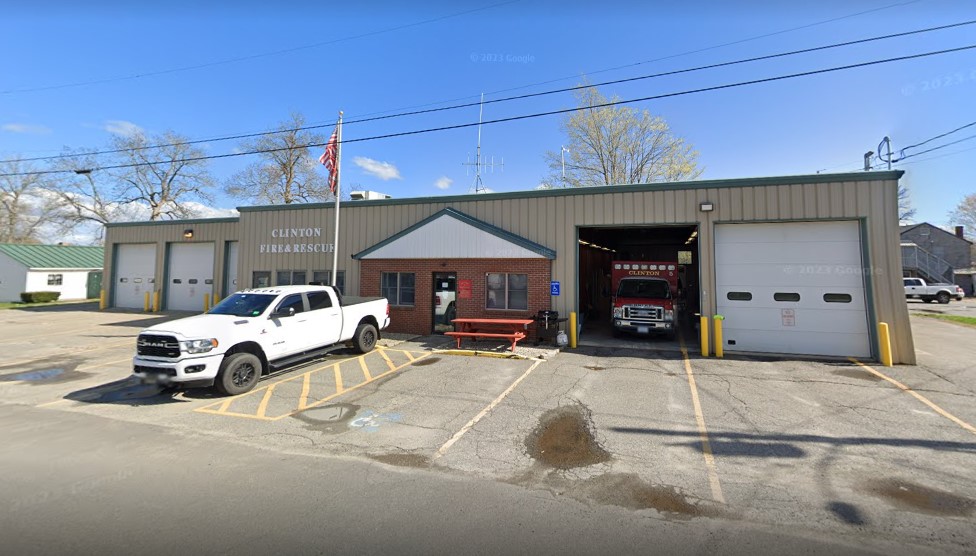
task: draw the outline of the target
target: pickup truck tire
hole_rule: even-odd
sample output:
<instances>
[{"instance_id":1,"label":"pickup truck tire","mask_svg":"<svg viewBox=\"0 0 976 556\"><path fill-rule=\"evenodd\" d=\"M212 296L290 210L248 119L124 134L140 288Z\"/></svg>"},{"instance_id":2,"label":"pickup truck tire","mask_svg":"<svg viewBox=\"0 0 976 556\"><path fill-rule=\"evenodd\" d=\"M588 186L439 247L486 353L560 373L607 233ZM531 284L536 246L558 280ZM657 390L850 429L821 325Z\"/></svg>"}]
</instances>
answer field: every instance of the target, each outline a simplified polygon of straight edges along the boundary
<instances>
[{"instance_id":1,"label":"pickup truck tire","mask_svg":"<svg viewBox=\"0 0 976 556\"><path fill-rule=\"evenodd\" d=\"M215 385L220 392L226 395L237 395L245 393L253 389L259 381L262 370L262 364L258 357L249 353L235 353L225 358L222 363Z\"/></svg>"},{"instance_id":2,"label":"pickup truck tire","mask_svg":"<svg viewBox=\"0 0 976 556\"><path fill-rule=\"evenodd\" d=\"M366 323L361 323L356 330L353 339L354 348L360 353L367 353L373 350L376 344L377 338L377 329L372 324Z\"/></svg>"},{"instance_id":3,"label":"pickup truck tire","mask_svg":"<svg viewBox=\"0 0 976 556\"><path fill-rule=\"evenodd\" d=\"M950 301L950 296L947 292L943 291L937 294L936 299L940 304L948 304Z\"/></svg>"}]
</instances>

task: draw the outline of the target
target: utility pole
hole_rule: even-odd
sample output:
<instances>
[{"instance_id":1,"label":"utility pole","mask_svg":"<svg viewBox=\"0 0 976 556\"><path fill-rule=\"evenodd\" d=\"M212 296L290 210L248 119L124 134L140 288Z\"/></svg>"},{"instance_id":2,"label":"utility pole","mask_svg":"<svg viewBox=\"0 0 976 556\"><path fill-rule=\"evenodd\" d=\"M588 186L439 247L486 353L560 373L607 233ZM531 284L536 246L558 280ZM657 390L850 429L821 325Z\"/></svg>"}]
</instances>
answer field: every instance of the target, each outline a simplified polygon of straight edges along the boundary
<instances>
[{"instance_id":1,"label":"utility pole","mask_svg":"<svg viewBox=\"0 0 976 556\"><path fill-rule=\"evenodd\" d=\"M479 111L478 138L475 162L471 163L469 154L468 161L461 164L467 167L473 166L475 170L475 181L472 188L474 193L484 193L488 190L484 185L481 178L481 173L482 167L489 168L493 173L495 165L493 155L490 163L482 162L481 153L481 131L483 111L483 103L484 93L482 93ZM503 159L498 165L502 167L505 165ZM466 176L468 169L466 168Z\"/></svg>"}]
</instances>

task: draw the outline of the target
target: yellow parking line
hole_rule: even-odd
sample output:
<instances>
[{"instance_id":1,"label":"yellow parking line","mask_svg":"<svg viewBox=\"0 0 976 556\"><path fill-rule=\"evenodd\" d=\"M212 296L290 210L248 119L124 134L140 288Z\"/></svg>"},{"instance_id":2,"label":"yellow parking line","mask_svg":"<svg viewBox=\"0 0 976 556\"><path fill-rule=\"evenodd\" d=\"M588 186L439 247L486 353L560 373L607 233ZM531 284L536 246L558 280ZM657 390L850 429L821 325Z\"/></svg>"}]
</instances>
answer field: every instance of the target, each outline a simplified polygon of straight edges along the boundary
<instances>
[{"instance_id":1,"label":"yellow parking line","mask_svg":"<svg viewBox=\"0 0 976 556\"><path fill-rule=\"evenodd\" d=\"M718 476L713 453L710 444L704 417L699 398L696 382L686 347L683 338L679 338L679 343L689 384L696 419L702 444L702 450L708 473L709 482L714 500L722 504L726 503Z\"/></svg>"},{"instance_id":2,"label":"yellow parking line","mask_svg":"<svg viewBox=\"0 0 976 556\"><path fill-rule=\"evenodd\" d=\"M273 384L266 389L265 394L263 398L258 407L256 415L261 418L265 417L267 406L269 402L277 384Z\"/></svg>"},{"instance_id":3,"label":"yellow parking line","mask_svg":"<svg viewBox=\"0 0 976 556\"><path fill-rule=\"evenodd\" d=\"M337 393L343 393L343 388L342 377L341 372L339 368L339 363L333 365L334 374L335 378L336 388Z\"/></svg>"},{"instance_id":4,"label":"yellow parking line","mask_svg":"<svg viewBox=\"0 0 976 556\"><path fill-rule=\"evenodd\" d=\"M384 351L379 351L380 354L386 362L390 370L393 370L396 366L390 359L386 354Z\"/></svg>"},{"instance_id":5,"label":"yellow parking line","mask_svg":"<svg viewBox=\"0 0 976 556\"><path fill-rule=\"evenodd\" d=\"M405 354L408 359L412 362L416 360L410 352L401 350L395 350Z\"/></svg>"},{"instance_id":6,"label":"yellow parking line","mask_svg":"<svg viewBox=\"0 0 976 556\"><path fill-rule=\"evenodd\" d=\"M310 382L311 372L304 373L303 386L301 394L299 401L299 409L304 409L307 404L307 399L309 394L310 388Z\"/></svg>"},{"instance_id":7,"label":"yellow parking line","mask_svg":"<svg viewBox=\"0 0 976 556\"><path fill-rule=\"evenodd\" d=\"M943 409L925 397L917 393L907 386L896 380L878 371L854 358L850 358L850 360L876 376L885 380L891 383L903 391L911 395L944 417L950 420L971 433L976 434L976 428Z\"/></svg>"},{"instance_id":8,"label":"yellow parking line","mask_svg":"<svg viewBox=\"0 0 976 556\"><path fill-rule=\"evenodd\" d=\"M232 402L239 398L241 396L235 396L228 398L221 403L219 408L218 408L217 412L222 413L226 413L230 406Z\"/></svg>"},{"instance_id":9,"label":"yellow parking line","mask_svg":"<svg viewBox=\"0 0 976 556\"><path fill-rule=\"evenodd\" d=\"M208 413L217 415L247 418L258 420L266 421L275 420L267 417L259 417L253 414L246 414L234 412L225 411L223 412L206 408L200 408L195 410L197 412Z\"/></svg>"},{"instance_id":10,"label":"yellow parking line","mask_svg":"<svg viewBox=\"0 0 976 556\"><path fill-rule=\"evenodd\" d=\"M379 375L375 376L372 380L366 381L346 389L337 392L308 405L305 409L312 409L329 401L344 393L356 390L375 381L401 369L411 363L405 363L405 364L385 372ZM301 411L297 409L288 413L278 416L270 418L265 418L265 420L275 421L289 417ZM431 354L425 354L417 359L422 359ZM338 374L338 369L335 370Z\"/></svg>"},{"instance_id":11,"label":"yellow parking line","mask_svg":"<svg viewBox=\"0 0 976 556\"><path fill-rule=\"evenodd\" d=\"M364 375L366 380L372 380L372 377L367 366L365 362L365 358L359 358L359 362Z\"/></svg>"}]
</instances>

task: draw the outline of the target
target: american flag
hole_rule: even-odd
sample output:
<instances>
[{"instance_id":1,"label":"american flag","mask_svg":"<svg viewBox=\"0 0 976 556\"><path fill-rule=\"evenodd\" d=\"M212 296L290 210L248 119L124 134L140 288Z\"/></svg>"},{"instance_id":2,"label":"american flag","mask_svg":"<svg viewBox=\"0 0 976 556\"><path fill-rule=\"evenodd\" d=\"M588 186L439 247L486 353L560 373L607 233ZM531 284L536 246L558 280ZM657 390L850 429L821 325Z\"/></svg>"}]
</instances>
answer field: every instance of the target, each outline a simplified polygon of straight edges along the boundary
<instances>
[{"instance_id":1,"label":"american flag","mask_svg":"<svg viewBox=\"0 0 976 556\"><path fill-rule=\"evenodd\" d=\"M319 157L319 162L325 166L329 173L329 188L334 195L336 191L338 174L337 169L337 153L338 141L337 137L338 129L337 125L326 146L324 153Z\"/></svg>"}]
</instances>

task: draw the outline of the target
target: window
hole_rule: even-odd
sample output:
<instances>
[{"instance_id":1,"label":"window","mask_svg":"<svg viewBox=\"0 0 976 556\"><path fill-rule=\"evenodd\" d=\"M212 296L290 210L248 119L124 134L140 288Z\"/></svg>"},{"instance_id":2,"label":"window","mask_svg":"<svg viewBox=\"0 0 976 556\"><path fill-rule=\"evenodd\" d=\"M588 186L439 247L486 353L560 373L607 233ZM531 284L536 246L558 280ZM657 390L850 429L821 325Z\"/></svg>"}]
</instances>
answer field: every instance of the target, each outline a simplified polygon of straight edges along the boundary
<instances>
[{"instance_id":1,"label":"window","mask_svg":"<svg viewBox=\"0 0 976 556\"><path fill-rule=\"evenodd\" d=\"M49 274L47 278L47 285L52 286L58 286L62 285L63 279L63 274Z\"/></svg>"},{"instance_id":2,"label":"window","mask_svg":"<svg viewBox=\"0 0 976 556\"><path fill-rule=\"evenodd\" d=\"M288 296L277 306L276 311L286 310L289 308L293 308L296 314L304 311L304 306L301 293Z\"/></svg>"},{"instance_id":3,"label":"window","mask_svg":"<svg viewBox=\"0 0 976 556\"><path fill-rule=\"evenodd\" d=\"M312 282L323 285L331 285L331 270L320 270L318 271L313 271L313 277ZM345 272L340 269L337 273L336 287L340 294L345 294L344 286L345 280Z\"/></svg>"},{"instance_id":4,"label":"window","mask_svg":"<svg viewBox=\"0 0 976 556\"><path fill-rule=\"evenodd\" d=\"M293 285L304 285L306 282L306 272L303 270L280 270L276 272L276 285L280 286Z\"/></svg>"},{"instance_id":5,"label":"window","mask_svg":"<svg viewBox=\"0 0 976 556\"><path fill-rule=\"evenodd\" d=\"M252 276L252 287L257 288L261 288L270 287L271 283L271 275L270 271L253 271Z\"/></svg>"},{"instance_id":6,"label":"window","mask_svg":"<svg viewBox=\"0 0 976 556\"><path fill-rule=\"evenodd\" d=\"M382 273L381 278L381 295L387 298L390 305L413 306L415 301L415 275L412 273Z\"/></svg>"},{"instance_id":7,"label":"window","mask_svg":"<svg viewBox=\"0 0 976 556\"><path fill-rule=\"evenodd\" d=\"M527 294L528 290L527 285L528 274L491 273L486 275L486 308L517 310L528 310Z\"/></svg>"},{"instance_id":8,"label":"window","mask_svg":"<svg viewBox=\"0 0 976 556\"><path fill-rule=\"evenodd\" d=\"M751 292L731 292L731 291L727 293L727 299L734 301L752 301L752 296Z\"/></svg>"},{"instance_id":9,"label":"window","mask_svg":"<svg viewBox=\"0 0 976 556\"><path fill-rule=\"evenodd\" d=\"M328 292L324 291L308 292L307 295L310 311L332 307L331 297Z\"/></svg>"},{"instance_id":10,"label":"window","mask_svg":"<svg viewBox=\"0 0 976 556\"><path fill-rule=\"evenodd\" d=\"M797 293L786 293L778 292L774 294L774 300L780 302L800 302L800 295Z\"/></svg>"},{"instance_id":11,"label":"window","mask_svg":"<svg viewBox=\"0 0 976 556\"><path fill-rule=\"evenodd\" d=\"M828 303L850 303L852 300L852 296L849 294L833 293L828 293L823 296L824 301Z\"/></svg>"}]
</instances>

